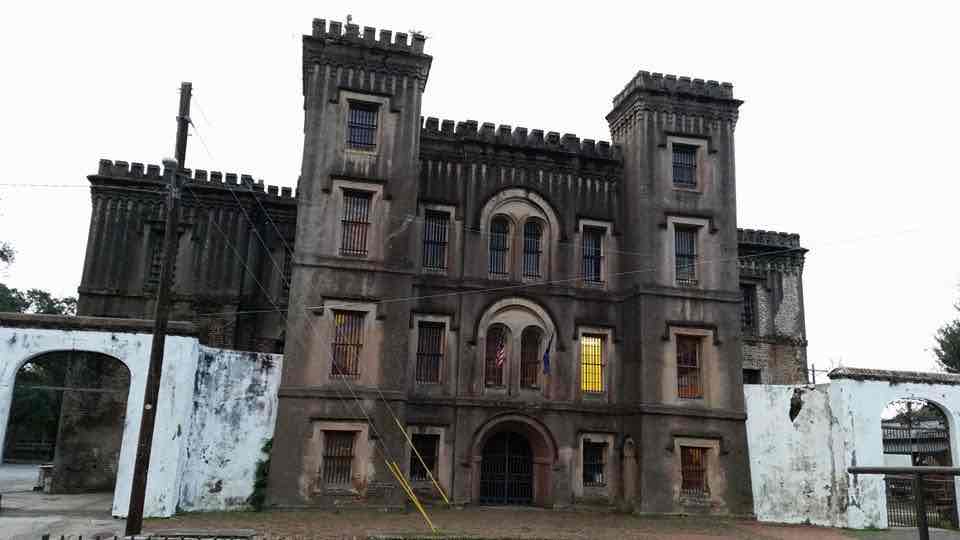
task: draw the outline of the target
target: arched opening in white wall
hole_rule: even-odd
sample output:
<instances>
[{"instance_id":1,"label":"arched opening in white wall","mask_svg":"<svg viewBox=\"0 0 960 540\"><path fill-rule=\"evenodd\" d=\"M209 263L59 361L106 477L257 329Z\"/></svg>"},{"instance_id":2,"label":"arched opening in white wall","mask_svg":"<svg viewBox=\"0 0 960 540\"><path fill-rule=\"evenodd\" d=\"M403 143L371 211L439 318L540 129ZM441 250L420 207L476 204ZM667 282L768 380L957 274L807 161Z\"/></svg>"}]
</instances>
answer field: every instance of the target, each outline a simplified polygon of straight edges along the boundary
<instances>
[{"instance_id":1,"label":"arched opening in white wall","mask_svg":"<svg viewBox=\"0 0 960 540\"><path fill-rule=\"evenodd\" d=\"M951 466L953 462L949 421L943 410L935 403L922 399L911 398L894 400L885 407L881 417L884 466ZM928 520L931 526L957 528L956 492L953 476L927 475L924 480L924 494L927 506ZM888 522L890 527L916 527L916 497L913 475L885 475Z\"/></svg>"},{"instance_id":2,"label":"arched opening in white wall","mask_svg":"<svg viewBox=\"0 0 960 540\"><path fill-rule=\"evenodd\" d=\"M5 472L18 479L17 491L38 486L46 493L61 494L104 492L103 505L109 509L117 479L131 375L125 364L112 356L92 351L58 350L41 353L30 358L16 372L3 449Z\"/></svg>"}]
</instances>

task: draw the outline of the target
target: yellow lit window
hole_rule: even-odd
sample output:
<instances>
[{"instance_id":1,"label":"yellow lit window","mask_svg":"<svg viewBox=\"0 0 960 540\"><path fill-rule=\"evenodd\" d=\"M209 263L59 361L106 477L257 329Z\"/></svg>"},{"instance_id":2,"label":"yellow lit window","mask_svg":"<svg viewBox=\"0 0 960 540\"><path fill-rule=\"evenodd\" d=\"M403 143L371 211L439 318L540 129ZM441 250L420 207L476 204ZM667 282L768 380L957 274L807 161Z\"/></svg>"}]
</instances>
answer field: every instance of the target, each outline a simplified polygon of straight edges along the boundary
<instances>
[{"instance_id":1,"label":"yellow lit window","mask_svg":"<svg viewBox=\"0 0 960 540\"><path fill-rule=\"evenodd\" d=\"M590 335L586 334L581 336L581 385L582 391L586 392L599 393L604 391L604 361L603 348L604 336L598 335Z\"/></svg>"}]
</instances>

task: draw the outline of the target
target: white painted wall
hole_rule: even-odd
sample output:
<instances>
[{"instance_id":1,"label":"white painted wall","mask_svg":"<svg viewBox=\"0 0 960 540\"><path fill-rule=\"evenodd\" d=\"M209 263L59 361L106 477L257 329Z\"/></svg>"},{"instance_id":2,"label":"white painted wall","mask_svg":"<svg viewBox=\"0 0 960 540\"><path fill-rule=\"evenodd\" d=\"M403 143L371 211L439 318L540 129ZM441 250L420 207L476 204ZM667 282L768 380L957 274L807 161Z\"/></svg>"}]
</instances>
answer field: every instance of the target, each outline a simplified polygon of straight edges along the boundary
<instances>
[{"instance_id":1,"label":"white painted wall","mask_svg":"<svg viewBox=\"0 0 960 540\"><path fill-rule=\"evenodd\" d=\"M267 457L261 451L264 444L272 438L276 419L282 355L220 350L201 346L194 389L194 404L190 433L185 449L186 455L182 462L179 509L185 511L235 510L245 508L253 486L257 462Z\"/></svg>"},{"instance_id":2,"label":"white painted wall","mask_svg":"<svg viewBox=\"0 0 960 540\"><path fill-rule=\"evenodd\" d=\"M272 437L276 415L277 390L282 356L202 348L195 337L167 336L164 352L165 359L160 391L145 504L145 515L152 517L169 517L179 510L217 510L240 507L252 491L254 473L263 442ZM130 370L130 383L112 512L117 517L125 517L128 507L152 336L142 333L16 328L0 327L0 443L5 438L16 373L29 359L46 352L69 350L94 351L117 358ZM220 479L221 488L210 490Z\"/></svg>"},{"instance_id":3,"label":"white painted wall","mask_svg":"<svg viewBox=\"0 0 960 540\"><path fill-rule=\"evenodd\" d=\"M756 516L762 521L794 523L809 522L814 524L854 528L887 528L886 500L883 478L878 475L851 476L845 470L850 466L882 466L886 464L882 444L881 414L889 402L905 398L926 399L939 405L947 416L951 434L951 455L958 456L957 418L960 413L960 385L935 384L873 380L834 379L828 384L813 386L746 385L747 429ZM795 391L799 391L803 405L793 422L789 417L790 403Z\"/></svg>"}]
</instances>

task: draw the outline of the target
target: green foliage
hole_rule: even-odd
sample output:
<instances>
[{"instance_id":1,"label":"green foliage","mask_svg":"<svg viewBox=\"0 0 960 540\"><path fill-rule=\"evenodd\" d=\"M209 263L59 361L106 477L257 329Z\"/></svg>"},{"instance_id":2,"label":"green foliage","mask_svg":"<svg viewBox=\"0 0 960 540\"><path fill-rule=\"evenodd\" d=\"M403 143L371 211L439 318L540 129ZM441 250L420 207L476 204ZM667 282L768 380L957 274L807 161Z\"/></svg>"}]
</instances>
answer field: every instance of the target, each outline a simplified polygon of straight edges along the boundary
<instances>
[{"instance_id":1,"label":"green foliage","mask_svg":"<svg viewBox=\"0 0 960 540\"><path fill-rule=\"evenodd\" d=\"M12 263L15 257L15 251L9 243L5 242L0 242L0 263L7 264Z\"/></svg>"},{"instance_id":2,"label":"green foliage","mask_svg":"<svg viewBox=\"0 0 960 540\"><path fill-rule=\"evenodd\" d=\"M65 379L67 365L61 357L62 353L51 353L34 362L26 363L17 374L9 420L8 445L18 440L36 440L52 442L56 440L63 392L42 388L35 388L35 386L63 386Z\"/></svg>"},{"instance_id":3,"label":"green foliage","mask_svg":"<svg viewBox=\"0 0 960 540\"><path fill-rule=\"evenodd\" d=\"M933 350L939 364L944 370L950 373L960 373L960 317L945 324L939 328L935 336L936 345ZM960 302L955 307L960 313Z\"/></svg>"},{"instance_id":4,"label":"green foliage","mask_svg":"<svg viewBox=\"0 0 960 540\"><path fill-rule=\"evenodd\" d=\"M270 439L262 446L262 452L267 455L265 459L258 461L255 476L253 491L247 501L253 509L258 512L262 511L265 505L268 480L270 466L272 446L272 439Z\"/></svg>"},{"instance_id":5,"label":"green foliage","mask_svg":"<svg viewBox=\"0 0 960 540\"><path fill-rule=\"evenodd\" d=\"M38 289L31 289L24 291L8 287L0 282L0 312L9 312L60 315L76 315L77 299L73 297L64 297L60 298L52 296L49 292Z\"/></svg>"}]
</instances>

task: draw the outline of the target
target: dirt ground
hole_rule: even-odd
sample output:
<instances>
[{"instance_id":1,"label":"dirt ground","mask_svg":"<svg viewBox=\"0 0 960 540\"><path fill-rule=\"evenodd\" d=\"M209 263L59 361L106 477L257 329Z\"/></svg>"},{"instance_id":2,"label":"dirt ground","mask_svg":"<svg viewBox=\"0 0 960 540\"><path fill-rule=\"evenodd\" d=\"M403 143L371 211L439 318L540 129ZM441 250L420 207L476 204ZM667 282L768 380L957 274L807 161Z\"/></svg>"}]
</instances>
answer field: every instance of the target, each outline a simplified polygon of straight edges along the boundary
<instances>
[{"instance_id":1,"label":"dirt ground","mask_svg":"<svg viewBox=\"0 0 960 540\"><path fill-rule=\"evenodd\" d=\"M624 540L629 539L675 539L684 540L707 539L761 539L788 540L805 538L832 539L850 539L845 531L807 526L785 526L761 524L754 521L703 517L647 517L601 512L573 511L557 511L523 508L471 508L459 510L434 509L429 511L430 517L443 533L483 538ZM262 535L310 538L365 538L371 535L402 535L421 534L429 538L429 531L419 514L350 509L340 512L300 511L252 513L207 513L184 515L162 520L149 520L146 531L170 529L253 529Z\"/></svg>"}]
</instances>

